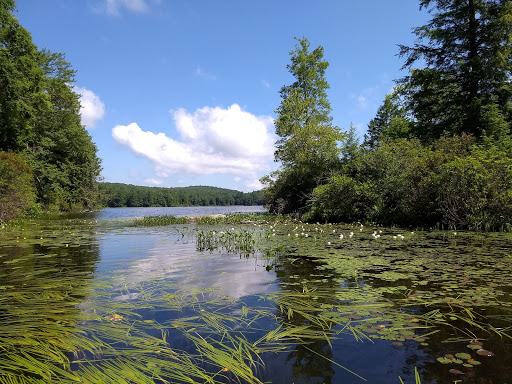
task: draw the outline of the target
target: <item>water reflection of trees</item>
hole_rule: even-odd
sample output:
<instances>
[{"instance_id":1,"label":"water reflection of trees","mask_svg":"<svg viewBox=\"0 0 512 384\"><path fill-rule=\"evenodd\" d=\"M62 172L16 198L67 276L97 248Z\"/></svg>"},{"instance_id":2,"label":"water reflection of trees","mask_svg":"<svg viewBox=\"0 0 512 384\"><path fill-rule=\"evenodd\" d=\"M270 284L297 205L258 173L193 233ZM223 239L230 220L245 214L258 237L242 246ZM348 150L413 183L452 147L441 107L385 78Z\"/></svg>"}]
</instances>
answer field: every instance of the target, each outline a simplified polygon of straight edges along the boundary
<instances>
[{"instance_id":1,"label":"water reflection of trees","mask_svg":"<svg viewBox=\"0 0 512 384\"><path fill-rule=\"evenodd\" d=\"M301 295L301 300L305 304L318 308L319 304L330 305L340 304L336 298L336 291L339 287L337 280L337 276L333 275L326 279L315 279L310 275L316 270L317 264L311 259L304 256L292 262L288 259L284 258L279 268L284 272L277 275L285 298L287 293L303 292L307 290L311 292L319 291L323 293L320 298L312 294ZM335 372L333 365L333 350L327 339L329 332L325 332L326 338L308 340L304 338L304 344L296 344L285 360L292 363L292 372L295 383L323 383L328 384L332 383ZM308 326L319 331L321 333L325 331L298 312L294 312L290 317L283 313L282 327L293 327ZM332 291L332 295L325 294ZM303 281L305 284L297 284Z\"/></svg>"}]
</instances>

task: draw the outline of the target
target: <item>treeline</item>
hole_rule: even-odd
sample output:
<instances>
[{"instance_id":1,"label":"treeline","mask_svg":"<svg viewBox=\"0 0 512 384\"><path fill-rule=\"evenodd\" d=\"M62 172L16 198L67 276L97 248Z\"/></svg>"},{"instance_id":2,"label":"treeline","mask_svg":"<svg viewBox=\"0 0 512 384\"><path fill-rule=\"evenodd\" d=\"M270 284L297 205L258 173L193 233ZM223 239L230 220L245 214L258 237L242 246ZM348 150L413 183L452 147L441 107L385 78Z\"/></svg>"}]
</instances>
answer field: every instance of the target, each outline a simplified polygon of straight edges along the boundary
<instances>
[{"instance_id":1,"label":"treeline","mask_svg":"<svg viewBox=\"0 0 512 384\"><path fill-rule=\"evenodd\" d=\"M417 40L413 47L400 46L400 55L409 74L398 81L394 91L388 95L370 123L364 141L360 143L352 127L347 133L334 126L329 115L331 110L326 91L329 87L324 75L329 62L324 60L321 46L310 52L307 39L299 39L287 68L297 81L281 89L282 102L277 110L276 133L279 137L274 159L282 164L280 169L261 180L266 185L265 197L271 211L298 214L305 220L338 221L369 221L387 224L426 226L440 225L461 228L491 230L512 229L512 53L512 2L484 0L419 0L420 10L425 7L433 17L429 23L414 30Z\"/></svg>"},{"instance_id":2,"label":"treeline","mask_svg":"<svg viewBox=\"0 0 512 384\"><path fill-rule=\"evenodd\" d=\"M100 172L100 161L96 154L97 150L86 130L81 124L79 95L73 91L75 72L62 54L39 49L32 41L30 33L22 27L14 16L15 6L14 0L0 0L0 221L45 209L56 210L77 210L94 208L99 199L96 179Z\"/></svg>"},{"instance_id":3,"label":"treeline","mask_svg":"<svg viewBox=\"0 0 512 384\"><path fill-rule=\"evenodd\" d=\"M109 207L163 207L186 206L221 206L242 205L247 206L264 204L263 195L263 191L257 191L246 193L234 190L205 186L197 186L170 188L137 186L119 183L100 183L99 185L103 198L103 205Z\"/></svg>"}]
</instances>

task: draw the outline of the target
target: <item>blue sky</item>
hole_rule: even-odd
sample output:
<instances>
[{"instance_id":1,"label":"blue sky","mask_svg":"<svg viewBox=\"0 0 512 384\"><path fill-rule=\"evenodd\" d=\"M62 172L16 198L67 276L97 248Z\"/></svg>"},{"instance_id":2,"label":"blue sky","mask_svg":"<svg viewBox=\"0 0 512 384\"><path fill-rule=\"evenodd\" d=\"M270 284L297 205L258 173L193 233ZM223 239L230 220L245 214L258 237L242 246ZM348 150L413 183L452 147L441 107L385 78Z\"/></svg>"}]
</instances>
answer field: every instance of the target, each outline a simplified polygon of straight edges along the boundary
<instances>
[{"instance_id":1,"label":"blue sky","mask_svg":"<svg viewBox=\"0 0 512 384\"><path fill-rule=\"evenodd\" d=\"M397 57L397 44L413 44L412 28L424 24L430 15L419 9L419 2L414 0L320 0L315 2L298 0L249 1L223 0L18 0L16 15L39 47L63 53L76 71L76 89L82 96L82 120L97 146L105 181L143 185L172 187L194 185L209 185L248 191L261 188L257 179L279 167L273 160L274 126L275 110L280 104L279 88L294 82L286 68L297 37L306 37L314 48L324 46L325 58L330 64L325 76L331 87L328 93L332 108L333 122L346 131L352 122L361 138L385 96L393 88L394 81L407 73L400 71L403 62Z\"/></svg>"}]
</instances>

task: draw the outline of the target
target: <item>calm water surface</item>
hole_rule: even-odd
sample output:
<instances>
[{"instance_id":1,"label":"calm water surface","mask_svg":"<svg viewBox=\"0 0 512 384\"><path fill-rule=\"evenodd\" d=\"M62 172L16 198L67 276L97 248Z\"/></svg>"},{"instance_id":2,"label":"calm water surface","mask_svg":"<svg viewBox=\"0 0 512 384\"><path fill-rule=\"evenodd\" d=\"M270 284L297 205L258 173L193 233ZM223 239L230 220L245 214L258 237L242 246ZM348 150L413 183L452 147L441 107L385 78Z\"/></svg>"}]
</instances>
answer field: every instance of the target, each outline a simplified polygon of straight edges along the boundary
<instances>
[{"instance_id":1,"label":"calm water surface","mask_svg":"<svg viewBox=\"0 0 512 384\"><path fill-rule=\"evenodd\" d=\"M229 335L263 347L261 355L247 365L261 382L284 383L401 383L415 383L414 368L420 372L422 383L512 383L512 256L511 234L481 234L442 232L419 232L373 227L292 224L271 226L263 223L232 226L205 226L185 225L137 229L112 220L164 214L191 215L237 212L248 207L210 207L191 209L115 208L69 220L38 221L23 229L11 229L0 232L0 383L4 375L38 377L38 371L28 366L32 358L60 368L69 358L68 371L80 377L93 367L106 372L103 362L125 362L141 371L170 376L165 367L175 361L169 351L178 351L180 361L195 355L196 365L220 382L236 382L234 368L213 358L196 357L203 339L212 346L229 345ZM241 234L255 241L248 249L235 251L229 240ZM83 338L92 338L106 343L94 352L83 347ZM216 240L206 248L197 241L201 236ZM64 350L66 358L59 358L56 350ZM165 382L151 376L148 382ZM282 332L275 340L267 335ZM264 352L265 342L272 351Z\"/></svg>"},{"instance_id":2,"label":"calm water surface","mask_svg":"<svg viewBox=\"0 0 512 384\"><path fill-rule=\"evenodd\" d=\"M210 206L206 207L144 207L122 208L106 208L87 216L98 220L132 218L138 218L146 216L158 216L162 215L183 216L195 216L215 214L246 213L259 213L266 212L266 209L262 206Z\"/></svg>"}]
</instances>

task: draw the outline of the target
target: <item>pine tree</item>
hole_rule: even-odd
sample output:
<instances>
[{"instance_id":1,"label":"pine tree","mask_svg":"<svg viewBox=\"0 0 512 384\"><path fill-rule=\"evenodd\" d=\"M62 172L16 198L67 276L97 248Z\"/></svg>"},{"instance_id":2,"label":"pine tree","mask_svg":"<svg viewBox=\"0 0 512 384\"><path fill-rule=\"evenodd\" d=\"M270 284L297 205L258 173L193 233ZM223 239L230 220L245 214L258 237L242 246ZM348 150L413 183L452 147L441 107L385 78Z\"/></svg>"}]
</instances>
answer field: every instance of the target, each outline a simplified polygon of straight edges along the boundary
<instances>
[{"instance_id":1,"label":"pine tree","mask_svg":"<svg viewBox=\"0 0 512 384\"><path fill-rule=\"evenodd\" d=\"M407 97L409 106L416 120L414 134L428 143L442 136L466 133L479 137L486 136L498 139L510 134L512 85L510 79L512 72L512 2L508 0L420 0L420 9L426 8L433 16L429 23L414 30L419 41L412 47L400 46L400 56L405 58L404 68L411 68L416 62L424 62L427 66L422 69L412 69L410 75L399 81L405 86L404 93Z\"/></svg>"}]
</instances>

